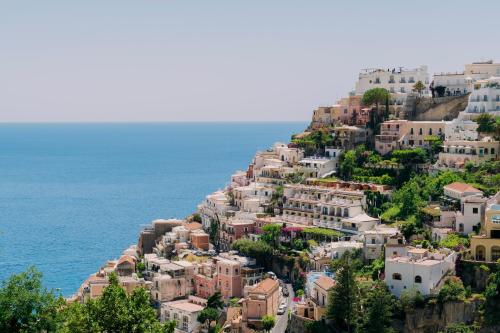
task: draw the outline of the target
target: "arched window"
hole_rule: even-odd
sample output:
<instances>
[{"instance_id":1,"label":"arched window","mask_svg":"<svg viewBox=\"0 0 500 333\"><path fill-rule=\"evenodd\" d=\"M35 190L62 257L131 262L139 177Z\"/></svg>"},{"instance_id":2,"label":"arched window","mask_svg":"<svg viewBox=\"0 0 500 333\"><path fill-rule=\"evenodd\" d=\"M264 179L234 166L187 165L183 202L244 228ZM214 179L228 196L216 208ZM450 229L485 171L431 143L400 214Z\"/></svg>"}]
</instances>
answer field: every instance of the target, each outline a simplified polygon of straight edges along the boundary
<instances>
[{"instance_id":1,"label":"arched window","mask_svg":"<svg viewBox=\"0 0 500 333\"><path fill-rule=\"evenodd\" d=\"M394 280L402 280L402 275L399 273L393 273L392 278Z\"/></svg>"},{"instance_id":2,"label":"arched window","mask_svg":"<svg viewBox=\"0 0 500 333\"><path fill-rule=\"evenodd\" d=\"M416 275L414 281L415 279L415 283L422 283L422 277L418 275Z\"/></svg>"}]
</instances>

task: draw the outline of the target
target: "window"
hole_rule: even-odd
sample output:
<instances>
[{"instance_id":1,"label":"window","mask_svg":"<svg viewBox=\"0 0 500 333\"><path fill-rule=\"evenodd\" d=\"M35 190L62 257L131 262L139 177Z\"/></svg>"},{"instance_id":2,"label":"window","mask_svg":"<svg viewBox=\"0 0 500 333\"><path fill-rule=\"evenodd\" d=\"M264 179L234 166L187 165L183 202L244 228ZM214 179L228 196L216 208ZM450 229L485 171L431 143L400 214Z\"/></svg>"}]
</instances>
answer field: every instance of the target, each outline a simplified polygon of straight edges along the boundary
<instances>
[{"instance_id":1,"label":"window","mask_svg":"<svg viewBox=\"0 0 500 333\"><path fill-rule=\"evenodd\" d=\"M395 273L392 275L392 279L395 280L402 280L402 275L399 273Z\"/></svg>"},{"instance_id":2,"label":"window","mask_svg":"<svg viewBox=\"0 0 500 333\"><path fill-rule=\"evenodd\" d=\"M373 244L377 243L376 242L376 241L373 237L371 240L372 245Z\"/></svg>"},{"instance_id":3,"label":"window","mask_svg":"<svg viewBox=\"0 0 500 333\"><path fill-rule=\"evenodd\" d=\"M421 127L419 130L419 135L422 135L423 134L423 130Z\"/></svg>"},{"instance_id":4,"label":"window","mask_svg":"<svg viewBox=\"0 0 500 333\"><path fill-rule=\"evenodd\" d=\"M476 207L477 208L473 208L472 212L473 210L473 214L478 214L478 208Z\"/></svg>"},{"instance_id":5,"label":"window","mask_svg":"<svg viewBox=\"0 0 500 333\"><path fill-rule=\"evenodd\" d=\"M465 224L461 223L459 225L459 232L463 233L464 231L464 225Z\"/></svg>"},{"instance_id":6,"label":"window","mask_svg":"<svg viewBox=\"0 0 500 333\"><path fill-rule=\"evenodd\" d=\"M229 272L229 269L227 267L226 269L226 273L228 276Z\"/></svg>"},{"instance_id":7,"label":"window","mask_svg":"<svg viewBox=\"0 0 500 333\"><path fill-rule=\"evenodd\" d=\"M414 130L412 127L410 130L410 134L413 135L414 134Z\"/></svg>"},{"instance_id":8,"label":"window","mask_svg":"<svg viewBox=\"0 0 500 333\"><path fill-rule=\"evenodd\" d=\"M491 256L492 261L496 261L495 262L499 259L500 259L500 247L498 246L493 246L491 250Z\"/></svg>"},{"instance_id":9,"label":"window","mask_svg":"<svg viewBox=\"0 0 500 333\"><path fill-rule=\"evenodd\" d=\"M432 128L429 128L429 135L432 135L433 133Z\"/></svg>"}]
</instances>

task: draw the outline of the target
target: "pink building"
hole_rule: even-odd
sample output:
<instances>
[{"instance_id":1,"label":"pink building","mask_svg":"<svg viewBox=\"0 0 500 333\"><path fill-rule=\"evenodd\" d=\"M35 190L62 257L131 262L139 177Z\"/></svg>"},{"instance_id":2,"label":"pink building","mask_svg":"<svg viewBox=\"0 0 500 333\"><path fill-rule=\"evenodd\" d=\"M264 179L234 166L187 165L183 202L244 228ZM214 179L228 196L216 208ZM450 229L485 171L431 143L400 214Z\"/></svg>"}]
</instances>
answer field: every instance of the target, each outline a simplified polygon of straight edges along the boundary
<instances>
[{"instance_id":1,"label":"pink building","mask_svg":"<svg viewBox=\"0 0 500 333\"><path fill-rule=\"evenodd\" d=\"M217 277L208 276L200 274L198 274L194 276L195 291L196 296L204 298L207 298L215 293L216 289L217 281Z\"/></svg>"},{"instance_id":2,"label":"pink building","mask_svg":"<svg viewBox=\"0 0 500 333\"><path fill-rule=\"evenodd\" d=\"M275 316L277 312L280 300L279 291L279 284L277 280L267 278L259 283L252 289L242 303L243 307L242 312L243 320L248 326L253 327L260 328L261 320L263 316L268 315Z\"/></svg>"},{"instance_id":3,"label":"pink building","mask_svg":"<svg viewBox=\"0 0 500 333\"><path fill-rule=\"evenodd\" d=\"M369 117L370 109L361 104L362 96L360 95L352 95L354 96L345 97L340 100L336 106L340 109L340 120L343 124L350 125L365 125L370 120Z\"/></svg>"},{"instance_id":4,"label":"pink building","mask_svg":"<svg viewBox=\"0 0 500 333\"><path fill-rule=\"evenodd\" d=\"M249 234L254 233L255 223L253 220L245 220L233 218L227 219L221 219L221 226L219 232L219 241L220 249L224 251L226 250L230 250L231 246L236 240L240 239Z\"/></svg>"},{"instance_id":5,"label":"pink building","mask_svg":"<svg viewBox=\"0 0 500 333\"><path fill-rule=\"evenodd\" d=\"M221 293L224 298L241 297L242 295L242 284L241 267L241 263L237 261L219 257L216 265L217 279L217 287L221 292Z\"/></svg>"}]
</instances>

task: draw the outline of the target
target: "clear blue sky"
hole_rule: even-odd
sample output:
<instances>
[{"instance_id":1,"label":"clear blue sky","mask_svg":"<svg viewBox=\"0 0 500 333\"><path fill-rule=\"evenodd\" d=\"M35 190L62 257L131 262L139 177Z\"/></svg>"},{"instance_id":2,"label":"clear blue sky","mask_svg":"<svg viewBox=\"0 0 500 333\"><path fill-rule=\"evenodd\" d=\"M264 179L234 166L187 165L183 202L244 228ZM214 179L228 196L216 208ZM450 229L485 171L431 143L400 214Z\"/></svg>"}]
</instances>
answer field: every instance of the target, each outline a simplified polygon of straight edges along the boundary
<instances>
[{"instance_id":1,"label":"clear blue sky","mask_svg":"<svg viewBox=\"0 0 500 333\"><path fill-rule=\"evenodd\" d=\"M353 88L359 69L379 66L384 67L428 65L431 73L439 71L461 70L464 63L492 58L500 62L500 1L382 1L274 1L270 0L236 1L100 0L71 1L33 0L0 0L0 121L181 121L206 120L307 120L316 106L330 104Z\"/></svg>"}]
</instances>

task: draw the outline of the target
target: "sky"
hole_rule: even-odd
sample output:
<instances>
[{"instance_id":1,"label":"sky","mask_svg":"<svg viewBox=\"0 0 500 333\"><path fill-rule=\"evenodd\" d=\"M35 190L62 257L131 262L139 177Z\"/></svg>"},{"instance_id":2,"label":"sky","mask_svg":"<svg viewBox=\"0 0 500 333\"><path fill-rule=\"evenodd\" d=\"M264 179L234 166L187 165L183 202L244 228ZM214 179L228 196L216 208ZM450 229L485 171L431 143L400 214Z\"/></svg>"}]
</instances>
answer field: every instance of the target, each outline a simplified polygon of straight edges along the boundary
<instances>
[{"instance_id":1,"label":"sky","mask_svg":"<svg viewBox=\"0 0 500 333\"><path fill-rule=\"evenodd\" d=\"M372 67L391 68L401 66L412 68L428 64L430 73L462 70L465 63L490 59L500 61L500 0L467 1L415 1L385 0L371 1L219 0L115 0L56 1L50 0L0 0L0 122L219 121L302 121L310 119L315 107L330 105L353 89L360 69Z\"/></svg>"}]
</instances>

